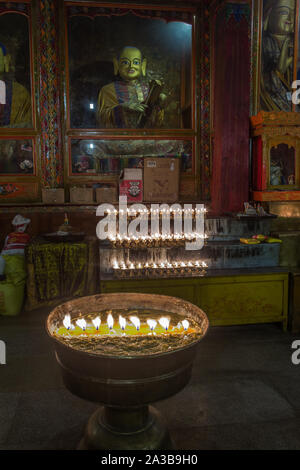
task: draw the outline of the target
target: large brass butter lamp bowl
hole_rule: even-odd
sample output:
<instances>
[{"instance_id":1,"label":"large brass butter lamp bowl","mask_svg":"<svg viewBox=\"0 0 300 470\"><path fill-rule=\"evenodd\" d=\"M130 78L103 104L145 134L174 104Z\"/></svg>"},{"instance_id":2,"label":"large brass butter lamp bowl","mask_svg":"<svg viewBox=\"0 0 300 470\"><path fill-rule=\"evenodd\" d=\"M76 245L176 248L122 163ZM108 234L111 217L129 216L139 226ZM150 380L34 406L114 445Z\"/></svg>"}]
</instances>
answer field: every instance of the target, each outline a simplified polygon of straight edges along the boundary
<instances>
[{"instance_id":1,"label":"large brass butter lamp bowl","mask_svg":"<svg viewBox=\"0 0 300 470\"><path fill-rule=\"evenodd\" d=\"M46 324L47 331L53 341L57 361L60 366L65 386L72 393L82 398L102 405L89 419L84 436L79 444L78 449L120 450L130 450L172 449L174 446L162 415L150 404L173 395L183 389L190 379L193 364L199 341L205 336L209 324L206 314L199 308L191 303L178 298L160 295L133 293L112 293L85 297L67 302L57 307L49 314Z\"/></svg>"}]
</instances>

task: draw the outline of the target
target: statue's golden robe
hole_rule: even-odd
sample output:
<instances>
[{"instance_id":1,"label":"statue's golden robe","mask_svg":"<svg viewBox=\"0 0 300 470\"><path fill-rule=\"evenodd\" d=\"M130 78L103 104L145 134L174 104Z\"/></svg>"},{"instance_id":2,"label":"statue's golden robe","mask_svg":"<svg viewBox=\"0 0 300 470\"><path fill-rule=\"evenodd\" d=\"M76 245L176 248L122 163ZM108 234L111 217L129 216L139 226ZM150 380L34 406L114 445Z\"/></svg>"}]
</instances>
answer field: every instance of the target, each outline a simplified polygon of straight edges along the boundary
<instances>
[{"instance_id":1,"label":"statue's golden robe","mask_svg":"<svg viewBox=\"0 0 300 470\"><path fill-rule=\"evenodd\" d=\"M26 88L22 85L15 81L5 81L6 87L6 104L0 104L0 127L29 127L32 125L31 108L31 98L29 93Z\"/></svg>"},{"instance_id":2,"label":"statue's golden robe","mask_svg":"<svg viewBox=\"0 0 300 470\"><path fill-rule=\"evenodd\" d=\"M18 125L22 124L25 126L32 125L31 108L31 98L26 88L17 82L13 82L13 90L11 111L10 118L10 125Z\"/></svg>"},{"instance_id":3,"label":"statue's golden robe","mask_svg":"<svg viewBox=\"0 0 300 470\"><path fill-rule=\"evenodd\" d=\"M146 84L133 84L120 80L109 84L103 87L100 91L98 98L97 115L97 119L100 127L105 128L137 128L140 115L140 113L128 109L122 106L122 103L129 102L143 103L148 96L149 88ZM160 126L163 118L163 112L157 107L153 112L147 124L147 127L151 127Z\"/></svg>"}]
</instances>

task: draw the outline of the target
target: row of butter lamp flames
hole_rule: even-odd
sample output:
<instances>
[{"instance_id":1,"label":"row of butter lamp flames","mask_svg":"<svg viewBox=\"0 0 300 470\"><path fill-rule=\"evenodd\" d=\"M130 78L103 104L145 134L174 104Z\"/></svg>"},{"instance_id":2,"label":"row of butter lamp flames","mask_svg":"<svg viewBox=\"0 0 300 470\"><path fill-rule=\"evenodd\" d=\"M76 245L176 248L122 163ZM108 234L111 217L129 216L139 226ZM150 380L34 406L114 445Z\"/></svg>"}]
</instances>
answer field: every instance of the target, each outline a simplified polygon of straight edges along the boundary
<instances>
[{"instance_id":1,"label":"row of butter lamp flames","mask_svg":"<svg viewBox=\"0 0 300 470\"><path fill-rule=\"evenodd\" d=\"M170 334L190 333L195 331L190 325L188 320L183 320L174 327L170 328L170 319L167 317L162 317L157 320L151 319L147 319L145 324L141 322L138 316L129 316L130 322L129 324L122 315L119 315L119 320L117 326L111 313L109 313L107 317L106 323L102 323L100 316L98 316L92 319L90 324L83 318L79 318L75 321L75 325L72 323L70 314L65 315L63 322L63 327L58 329L58 335L66 336L78 336L85 335L89 336L113 334L129 335Z\"/></svg>"},{"instance_id":2,"label":"row of butter lamp flames","mask_svg":"<svg viewBox=\"0 0 300 470\"><path fill-rule=\"evenodd\" d=\"M125 209L127 210L121 209L120 210L114 209L106 209L107 214L117 215L119 214L123 215L126 214L129 216L136 216L137 214L142 215L170 215L177 216L188 215L195 216L201 213L206 213L207 211L205 208L201 209L195 209L191 208L187 209L175 208L163 208L157 209L153 208L147 209L146 208L137 210L129 208Z\"/></svg>"},{"instance_id":3,"label":"row of butter lamp flames","mask_svg":"<svg viewBox=\"0 0 300 470\"><path fill-rule=\"evenodd\" d=\"M130 262L127 264L124 262L118 263L117 261L113 261L113 267L114 271L117 276L135 275L139 276L140 275L155 274L159 275L168 274L168 275L175 274L191 274L195 273L197 274L201 273L202 274L206 272L207 264L203 261L187 262L183 262L185 261L169 263L171 262L151 263L140 263L142 262L136 263Z\"/></svg>"},{"instance_id":4,"label":"row of butter lamp flames","mask_svg":"<svg viewBox=\"0 0 300 470\"><path fill-rule=\"evenodd\" d=\"M161 242L168 244L175 245L183 244L188 241L189 242L195 241L197 238L204 239L208 237L205 235L200 235L196 233L190 233L182 235L178 234L160 234L159 232L152 235L126 236L121 236L119 233L115 236L109 236L109 241L115 246L125 245L123 246L143 245L147 246L160 245Z\"/></svg>"}]
</instances>

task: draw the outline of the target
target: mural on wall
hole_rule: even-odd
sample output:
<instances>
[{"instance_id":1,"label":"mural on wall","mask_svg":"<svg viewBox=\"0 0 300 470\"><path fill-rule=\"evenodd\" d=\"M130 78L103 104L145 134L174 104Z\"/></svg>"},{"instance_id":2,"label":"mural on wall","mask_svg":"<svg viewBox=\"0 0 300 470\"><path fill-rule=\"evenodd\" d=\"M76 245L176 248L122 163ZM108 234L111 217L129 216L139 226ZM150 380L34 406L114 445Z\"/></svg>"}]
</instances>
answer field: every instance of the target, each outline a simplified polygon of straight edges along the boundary
<instances>
[{"instance_id":1,"label":"mural on wall","mask_svg":"<svg viewBox=\"0 0 300 470\"><path fill-rule=\"evenodd\" d=\"M191 57L192 53L192 26L187 22L174 20L170 21L160 18L143 17L143 13L135 14L129 13L120 15L107 13L98 13L97 8L90 7L88 13L80 7L68 7L69 107L71 128L161 128L172 129L192 127L191 111L192 91Z\"/></svg>"},{"instance_id":2,"label":"mural on wall","mask_svg":"<svg viewBox=\"0 0 300 470\"><path fill-rule=\"evenodd\" d=\"M71 155L72 173L78 175L83 175L88 176L100 174L119 174L123 168L143 168L143 159L146 157L169 157L180 158L181 162L181 171L187 173L192 172L193 164L192 140L154 140L150 139L144 140L135 139L131 140L103 140L71 139Z\"/></svg>"},{"instance_id":3,"label":"mural on wall","mask_svg":"<svg viewBox=\"0 0 300 470\"><path fill-rule=\"evenodd\" d=\"M30 53L29 32L28 17L22 13L14 12L4 12L0 7L0 128L28 128L32 127L31 83L30 76Z\"/></svg>"},{"instance_id":4,"label":"mural on wall","mask_svg":"<svg viewBox=\"0 0 300 470\"><path fill-rule=\"evenodd\" d=\"M295 48L294 41L296 0L263 0L263 7L261 53L260 94L260 109L267 111L292 111L292 91L294 52Z\"/></svg>"},{"instance_id":5,"label":"mural on wall","mask_svg":"<svg viewBox=\"0 0 300 470\"><path fill-rule=\"evenodd\" d=\"M33 182L27 183L20 182L14 183L15 182L0 181L0 202L24 202L35 201L38 197L38 191L39 187L38 183Z\"/></svg>"}]
</instances>

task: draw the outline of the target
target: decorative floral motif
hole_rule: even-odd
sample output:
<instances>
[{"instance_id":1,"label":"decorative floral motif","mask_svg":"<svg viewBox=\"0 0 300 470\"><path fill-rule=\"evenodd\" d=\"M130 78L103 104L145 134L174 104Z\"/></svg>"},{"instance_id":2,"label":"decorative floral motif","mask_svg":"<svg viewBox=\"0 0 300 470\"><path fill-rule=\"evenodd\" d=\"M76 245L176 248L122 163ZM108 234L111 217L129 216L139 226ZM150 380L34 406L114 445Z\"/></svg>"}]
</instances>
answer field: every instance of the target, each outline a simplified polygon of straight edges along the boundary
<instances>
[{"instance_id":1,"label":"decorative floral motif","mask_svg":"<svg viewBox=\"0 0 300 470\"><path fill-rule=\"evenodd\" d=\"M24 172L29 171L33 168L33 162L29 160L25 160L21 162L19 166L20 166L21 170L24 170Z\"/></svg>"}]
</instances>

